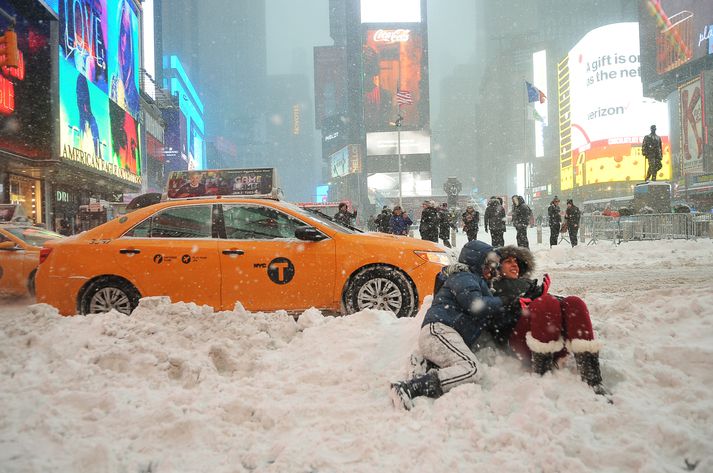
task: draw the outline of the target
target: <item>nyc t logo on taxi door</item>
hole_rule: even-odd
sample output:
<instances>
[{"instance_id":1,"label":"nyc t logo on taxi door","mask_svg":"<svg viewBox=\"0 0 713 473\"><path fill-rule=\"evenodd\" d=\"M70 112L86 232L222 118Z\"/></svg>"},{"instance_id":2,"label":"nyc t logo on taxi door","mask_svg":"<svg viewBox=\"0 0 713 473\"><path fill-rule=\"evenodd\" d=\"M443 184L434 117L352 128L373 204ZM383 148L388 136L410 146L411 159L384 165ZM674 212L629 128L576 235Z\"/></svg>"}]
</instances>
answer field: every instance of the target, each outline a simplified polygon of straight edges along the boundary
<instances>
[{"instance_id":1,"label":"nyc t logo on taxi door","mask_svg":"<svg viewBox=\"0 0 713 473\"><path fill-rule=\"evenodd\" d=\"M287 284L293 279L295 271L295 267L289 259L283 257L279 257L274 259L269 263L267 272L270 280L277 284Z\"/></svg>"}]
</instances>

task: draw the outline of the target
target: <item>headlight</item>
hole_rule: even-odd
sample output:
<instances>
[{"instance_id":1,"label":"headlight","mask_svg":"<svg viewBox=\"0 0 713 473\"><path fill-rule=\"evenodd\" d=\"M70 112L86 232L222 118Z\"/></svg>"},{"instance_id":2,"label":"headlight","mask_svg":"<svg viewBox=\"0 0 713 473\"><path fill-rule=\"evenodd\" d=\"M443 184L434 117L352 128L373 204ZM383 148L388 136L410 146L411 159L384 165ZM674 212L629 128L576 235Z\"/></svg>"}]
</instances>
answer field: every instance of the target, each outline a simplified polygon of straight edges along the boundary
<instances>
[{"instance_id":1,"label":"headlight","mask_svg":"<svg viewBox=\"0 0 713 473\"><path fill-rule=\"evenodd\" d=\"M421 258L426 261L435 263L440 264L445 266L451 264L450 258L448 254L444 252L417 251L415 250L415 254Z\"/></svg>"}]
</instances>

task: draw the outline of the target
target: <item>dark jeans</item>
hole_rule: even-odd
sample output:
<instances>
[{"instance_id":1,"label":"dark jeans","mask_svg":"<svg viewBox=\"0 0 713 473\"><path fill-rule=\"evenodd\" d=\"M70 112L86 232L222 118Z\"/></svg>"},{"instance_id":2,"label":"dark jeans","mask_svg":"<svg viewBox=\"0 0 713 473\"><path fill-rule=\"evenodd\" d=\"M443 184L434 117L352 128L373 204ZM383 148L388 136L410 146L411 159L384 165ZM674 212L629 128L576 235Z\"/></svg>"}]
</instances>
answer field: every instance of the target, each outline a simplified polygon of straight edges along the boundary
<instances>
[{"instance_id":1,"label":"dark jeans","mask_svg":"<svg viewBox=\"0 0 713 473\"><path fill-rule=\"evenodd\" d=\"M471 241L477 239L477 235L478 231L477 229L472 229L474 230L467 230L466 232L468 240L469 241Z\"/></svg>"},{"instance_id":2,"label":"dark jeans","mask_svg":"<svg viewBox=\"0 0 713 473\"><path fill-rule=\"evenodd\" d=\"M578 227L569 227L568 229L570 240L572 247L577 246L578 242L577 237L578 231Z\"/></svg>"},{"instance_id":3,"label":"dark jeans","mask_svg":"<svg viewBox=\"0 0 713 473\"><path fill-rule=\"evenodd\" d=\"M504 235L503 237L504 231L502 230L496 230L490 229L490 231L492 242L492 246L496 248L505 246L504 243Z\"/></svg>"},{"instance_id":4,"label":"dark jeans","mask_svg":"<svg viewBox=\"0 0 713 473\"><path fill-rule=\"evenodd\" d=\"M517 233L516 238L517 242L517 246L527 248L529 249L529 243L527 233L527 227L517 227L516 230Z\"/></svg>"},{"instance_id":5,"label":"dark jeans","mask_svg":"<svg viewBox=\"0 0 713 473\"><path fill-rule=\"evenodd\" d=\"M556 246L558 242L558 239L560 227L550 226L550 246Z\"/></svg>"}]
</instances>

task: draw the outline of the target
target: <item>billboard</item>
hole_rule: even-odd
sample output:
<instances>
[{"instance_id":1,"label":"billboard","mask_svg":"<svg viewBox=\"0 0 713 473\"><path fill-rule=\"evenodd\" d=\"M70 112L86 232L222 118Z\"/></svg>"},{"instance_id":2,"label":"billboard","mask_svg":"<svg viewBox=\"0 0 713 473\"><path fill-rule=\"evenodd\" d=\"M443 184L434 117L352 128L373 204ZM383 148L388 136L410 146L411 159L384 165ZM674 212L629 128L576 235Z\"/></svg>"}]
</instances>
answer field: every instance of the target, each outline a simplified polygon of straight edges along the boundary
<instances>
[{"instance_id":1,"label":"billboard","mask_svg":"<svg viewBox=\"0 0 713 473\"><path fill-rule=\"evenodd\" d=\"M139 108L139 39L138 11L132 0L59 0L59 11L60 142L62 158L77 162L136 184L140 183L141 155L138 124Z\"/></svg>"},{"instance_id":2,"label":"billboard","mask_svg":"<svg viewBox=\"0 0 713 473\"><path fill-rule=\"evenodd\" d=\"M403 25L398 28L378 28L371 26L365 27L362 51L364 121L367 132L395 131L394 125L399 114L397 91L410 93L410 103L404 103L400 108L402 130L412 130L428 128L428 98L427 65L423 37L419 25Z\"/></svg>"},{"instance_id":3,"label":"billboard","mask_svg":"<svg viewBox=\"0 0 713 473\"><path fill-rule=\"evenodd\" d=\"M379 0L361 0L360 5L361 23L391 23L422 22L421 7L421 0L391 0L387 1Z\"/></svg>"},{"instance_id":4,"label":"billboard","mask_svg":"<svg viewBox=\"0 0 713 473\"><path fill-rule=\"evenodd\" d=\"M641 44L645 46L641 50L642 64L649 66L644 68L644 76L645 82L666 76L682 66L690 64L713 54L713 2L698 0L641 0L640 5Z\"/></svg>"},{"instance_id":5,"label":"billboard","mask_svg":"<svg viewBox=\"0 0 713 473\"><path fill-rule=\"evenodd\" d=\"M40 159L52 159L52 134L51 87L50 21L36 20L23 16L22 11L18 11L6 0L0 0L0 8L15 18L15 31L17 37L19 56L18 68L4 67L0 68L0 148L27 158ZM0 31L5 31L11 25L5 15L0 15ZM32 7L27 7L28 11L32 11Z\"/></svg>"},{"instance_id":6,"label":"billboard","mask_svg":"<svg viewBox=\"0 0 713 473\"><path fill-rule=\"evenodd\" d=\"M644 97L640 77L638 31L638 23L617 23L592 30L580 40L559 65L558 76L560 115L560 174L562 191L583 185L644 180L646 163L641 153L641 143L651 124L656 124L664 146L663 167L657 178L664 180L671 178L671 156L667 105Z\"/></svg>"},{"instance_id":7,"label":"billboard","mask_svg":"<svg viewBox=\"0 0 713 473\"><path fill-rule=\"evenodd\" d=\"M704 107L703 84L703 76L679 88L680 99L681 133L681 160L684 173L696 173L704 171L705 112Z\"/></svg>"}]
</instances>

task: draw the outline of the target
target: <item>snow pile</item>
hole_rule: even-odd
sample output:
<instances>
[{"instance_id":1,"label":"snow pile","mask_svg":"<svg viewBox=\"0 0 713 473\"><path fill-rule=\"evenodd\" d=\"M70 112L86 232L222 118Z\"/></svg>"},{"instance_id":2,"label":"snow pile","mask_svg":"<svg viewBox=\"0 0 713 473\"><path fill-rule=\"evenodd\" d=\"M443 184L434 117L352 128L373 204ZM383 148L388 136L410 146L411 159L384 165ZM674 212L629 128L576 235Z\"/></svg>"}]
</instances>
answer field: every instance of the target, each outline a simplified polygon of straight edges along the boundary
<instances>
[{"instance_id":1,"label":"snow pile","mask_svg":"<svg viewBox=\"0 0 713 473\"><path fill-rule=\"evenodd\" d=\"M249 313L238 304L233 311L215 312L209 307L170 302L165 298L145 298L130 318L118 313L62 318L48 305L0 307L0 470L4 472L231 472L254 471L281 472L465 471L496 472L630 471L645 472L684 471L687 463L698 463L695 471L713 471L713 300L711 291L713 248L709 239L695 242L636 242L614 247L610 243L573 248L533 246L538 261L537 278L546 271L553 277L551 292L582 294L589 305L598 335L605 343L602 353L603 376L614 393L612 406L577 379L573 359L561 370L541 378L524 371L516 360L489 349L480 352L482 382L457 388L436 401L419 398L413 412L394 411L387 395L388 382L403 377L425 307L415 319L396 319L391 313L371 310L340 318L326 317L311 308L296 320L285 312Z\"/></svg>"}]
</instances>

